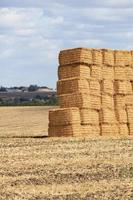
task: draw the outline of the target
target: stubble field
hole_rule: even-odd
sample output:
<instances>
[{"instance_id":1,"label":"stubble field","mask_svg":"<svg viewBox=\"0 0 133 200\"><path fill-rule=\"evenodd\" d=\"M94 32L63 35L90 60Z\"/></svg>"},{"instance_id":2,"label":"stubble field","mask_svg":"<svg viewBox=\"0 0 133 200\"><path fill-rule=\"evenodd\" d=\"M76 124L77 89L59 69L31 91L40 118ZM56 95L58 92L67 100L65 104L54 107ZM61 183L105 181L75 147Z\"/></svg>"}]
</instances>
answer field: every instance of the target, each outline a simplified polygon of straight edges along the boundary
<instances>
[{"instance_id":1,"label":"stubble field","mask_svg":"<svg viewBox=\"0 0 133 200\"><path fill-rule=\"evenodd\" d=\"M42 137L44 131L47 135L47 115L49 108L32 107L30 108L5 108L1 108L0 115L0 200L18 200L22 199L27 200L35 200L62 199L73 200L77 199L88 200L99 200L104 199L115 200L113 199L126 200L133 200L133 138L121 139L111 139L67 138L2 138L3 134L8 137L11 133L20 137L22 133L30 136L33 130L35 136L39 132ZM13 109L21 109L21 115L14 114ZM17 126L21 127L18 129L15 128L15 121ZM33 125L32 129L28 126ZM33 113L38 116L33 116ZM5 123L3 115L5 117Z\"/></svg>"}]
</instances>

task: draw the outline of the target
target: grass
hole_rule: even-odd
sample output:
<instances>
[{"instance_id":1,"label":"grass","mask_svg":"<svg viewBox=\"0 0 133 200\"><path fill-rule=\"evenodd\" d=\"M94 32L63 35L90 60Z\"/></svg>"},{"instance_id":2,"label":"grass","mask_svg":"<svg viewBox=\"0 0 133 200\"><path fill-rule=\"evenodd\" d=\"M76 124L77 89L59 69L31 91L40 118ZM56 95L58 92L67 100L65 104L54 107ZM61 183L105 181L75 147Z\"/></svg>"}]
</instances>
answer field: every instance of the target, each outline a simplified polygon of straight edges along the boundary
<instances>
[{"instance_id":1,"label":"grass","mask_svg":"<svg viewBox=\"0 0 133 200\"><path fill-rule=\"evenodd\" d=\"M2 138L2 134L1 132L0 145L0 200L51 200L49 199L58 200L73 200L77 199L88 200L100 200L104 199L115 200L133 200L133 138L117 139L104 139L72 138ZM0 114L5 116L9 115L5 122L3 116L3 123L0 123L0 127L1 129L1 124L6 125L5 130L5 135L9 136L11 134L22 136L19 132L26 123L27 126L22 133L23 134L26 129L30 129L26 133L31 134L35 127L37 126L37 133L41 133L43 129L47 130L47 121L44 122L47 118L48 108L45 112L43 108L32 108L29 110L22 110L21 107L19 112L15 110L16 116L11 108L5 109L6 113ZM15 131L15 119L17 123L22 128ZM34 122L35 119L37 125L30 128L29 126ZM42 116L45 116L43 125L40 122ZM13 131L10 132L10 127L14 127L15 134L13 134ZM22 118L18 113L22 113L24 121L21 124ZM37 114L36 118L32 118L33 114ZM27 124L29 120L30 125ZM8 135L6 132L8 128ZM11 118L12 120L7 121Z\"/></svg>"}]
</instances>

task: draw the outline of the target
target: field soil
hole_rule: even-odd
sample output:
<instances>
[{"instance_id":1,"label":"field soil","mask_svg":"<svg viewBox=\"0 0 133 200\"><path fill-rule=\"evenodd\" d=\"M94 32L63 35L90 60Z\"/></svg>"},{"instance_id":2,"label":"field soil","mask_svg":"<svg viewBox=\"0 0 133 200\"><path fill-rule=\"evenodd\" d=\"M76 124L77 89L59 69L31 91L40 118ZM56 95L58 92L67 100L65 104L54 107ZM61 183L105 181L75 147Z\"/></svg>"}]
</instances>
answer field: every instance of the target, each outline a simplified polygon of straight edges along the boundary
<instances>
[{"instance_id":1,"label":"field soil","mask_svg":"<svg viewBox=\"0 0 133 200\"><path fill-rule=\"evenodd\" d=\"M56 107L48 107L44 106L38 107L40 106L34 107L30 107L26 106L28 107L0 107L0 137L20 137L39 136L44 136L48 134L48 113L49 109L54 108Z\"/></svg>"},{"instance_id":2,"label":"field soil","mask_svg":"<svg viewBox=\"0 0 133 200\"><path fill-rule=\"evenodd\" d=\"M73 200L77 199L88 200L99 200L106 199L113 200L133 200L133 139L110 139L102 140L74 138L53 138L55 139L47 138L40 139L30 138L21 139L5 138L0 140L0 155L1 159L0 166L0 200L7 200L25 199L32 200L48 200L52 199L57 200Z\"/></svg>"}]
</instances>

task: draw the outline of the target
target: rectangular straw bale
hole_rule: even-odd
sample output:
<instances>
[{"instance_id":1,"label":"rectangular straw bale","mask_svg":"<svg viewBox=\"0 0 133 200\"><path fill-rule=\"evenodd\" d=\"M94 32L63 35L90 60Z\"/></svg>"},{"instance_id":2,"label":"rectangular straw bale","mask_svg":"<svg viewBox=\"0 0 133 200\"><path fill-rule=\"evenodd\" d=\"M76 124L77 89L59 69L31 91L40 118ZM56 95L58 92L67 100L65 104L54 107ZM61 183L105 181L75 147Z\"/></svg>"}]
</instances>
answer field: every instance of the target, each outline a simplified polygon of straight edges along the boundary
<instances>
[{"instance_id":1,"label":"rectangular straw bale","mask_svg":"<svg viewBox=\"0 0 133 200\"><path fill-rule=\"evenodd\" d=\"M126 98L125 102L126 100L126 105L131 105L132 107L133 103L133 94L128 94L127 96L126 94L125 100Z\"/></svg>"},{"instance_id":2,"label":"rectangular straw bale","mask_svg":"<svg viewBox=\"0 0 133 200\"><path fill-rule=\"evenodd\" d=\"M119 135L119 128L118 124L101 124L101 135L106 136L111 136L109 135L114 136Z\"/></svg>"},{"instance_id":3,"label":"rectangular straw bale","mask_svg":"<svg viewBox=\"0 0 133 200\"><path fill-rule=\"evenodd\" d=\"M57 83L57 94L59 95L63 94L67 94L77 92L89 92L89 84L87 80L86 79L74 78L69 78L71 79L67 79L59 80Z\"/></svg>"},{"instance_id":4,"label":"rectangular straw bale","mask_svg":"<svg viewBox=\"0 0 133 200\"><path fill-rule=\"evenodd\" d=\"M132 63L132 58L131 51L123 51L115 50L115 65L118 66L122 66L131 65Z\"/></svg>"},{"instance_id":5,"label":"rectangular straw bale","mask_svg":"<svg viewBox=\"0 0 133 200\"><path fill-rule=\"evenodd\" d=\"M112 124L116 123L115 111L113 110L108 109L106 108L102 108L100 111L100 123L103 123Z\"/></svg>"},{"instance_id":6,"label":"rectangular straw bale","mask_svg":"<svg viewBox=\"0 0 133 200\"><path fill-rule=\"evenodd\" d=\"M100 110L101 108L101 95L97 96L99 95L90 95L91 107L93 109Z\"/></svg>"},{"instance_id":7,"label":"rectangular straw bale","mask_svg":"<svg viewBox=\"0 0 133 200\"><path fill-rule=\"evenodd\" d=\"M114 93L114 81L110 80L102 80L101 83L101 89L104 94L106 93L107 94L113 95Z\"/></svg>"},{"instance_id":8,"label":"rectangular straw bale","mask_svg":"<svg viewBox=\"0 0 133 200\"><path fill-rule=\"evenodd\" d=\"M81 124L83 125L90 124L98 125L99 123L99 112L97 110L87 109L80 109Z\"/></svg>"},{"instance_id":9,"label":"rectangular straw bale","mask_svg":"<svg viewBox=\"0 0 133 200\"><path fill-rule=\"evenodd\" d=\"M70 49L61 51L59 55L59 64L62 65L67 65L77 63L84 63L91 64L93 63L92 54L92 49L78 48L74 49Z\"/></svg>"},{"instance_id":10,"label":"rectangular straw bale","mask_svg":"<svg viewBox=\"0 0 133 200\"><path fill-rule=\"evenodd\" d=\"M73 124L73 125L57 126L53 126L49 127L48 131L48 135L51 137L58 137L67 136L65 137L70 136L81 136L82 133L81 126L80 124Z\"/></svg>"},{"instance_id":11,"label":"rectangular straw bale","mask_svg":"<svg viewBox=\"0 0 133 200\"><path fill-rule=\"evenodd\" d=\"M127 115L128 123L133 124L133 106L128 106L126 107Z\"/></svg>"},{"instance_id":12,"label":"rectangular straw bale","mask_svg":"<svg viewBox=\"0 0 133 200\"><path fill-rule=\"evenodd\" d=\"M101 89L100 82L98 80L94 79L90 79L89 82L90 94L94 95L98 95L98 97L101 93Z\"/></svg>"},{"instance_id":13,"label":"rectangular straw bale","mask_svg":"<svg viewBox=\"0 0 133 200\"><path fill-rule=\"evenodd\" d=\"M112 80L114 80L114 67L105 65L103 65L102 69L102 73L103 79Z\"/></svg>"},{"instance_id":14,"label":"rectangular straw bale","mask_svg":"<svg viewBox=\"0 0 133 200\"><path fill-rule=\"evenodd\" d=\"M99 125L92 125L92 134L95 135L101 135L101 129Z\"/></svg>"},{"instance_id":15,"label":"rectangular straw bale","mask_svg":"<svg viewBox=\"0 0 133 200\"><path fill-rule=\"evenodd\" d=\"M82 136L92 135L92 125L81 125L82 132Z\"/></svg>"},{"instance_id":16,"label":"rectangular straw bale","mask_svg":"<svg viewBox=\"0 0 133 200\"><path fill-rule=\"evenodd\" d=\"M126 103L126 99L125 95L119 95L121 94L117 95L114 95L114 99L115 107L118 109L125 109Z\"/></svg>"},{"instance_id":17,"label":"rectangular straw bale","mask_svg":"<svg viewBox=\"0 0 133 200\"><path fill-rule=\"evenodd\" d=\"M98 80L102 80L102 66L100 65L92 65L90 66L91 72L90 70L91 78L94 78Z\"/></svg>"},{"instance_id":18,"label":"rectangular straw bale","mask_svg":"<svg viewBox=\"0 0 133 200\"><path fill-rule=\"evenodd\" d=\"M114 75L115 80L126 80L127 79L126 72L126 68L121 66L115 66L115 77Z\"/></svg>"},{"instance_id":19,"label":"rectangular straw bale","mask_svg":"<svg viewBox=\"0 0 133 200\"><path fill-rule=\"evenodd\" d=\"M128 94L132 94L132 85L130 81L115 81L114 83L115 93L118 94L124 94L124 95Z\"/></svg>"},{"instance_id":20,"label":"rectangular straw bale","mask_svg":"<svg viewBox=\"0 0 133 200\"><path fill-rule=\"evenodd\" d=\"M126 123L127 123L127 113L125 109L117 109L117 107L115 111L116 113L116 118L118 122L122 124L123 122L123 124Z\"/></svg>"},{"instance_id":21,"label":"rectangular straw bale","mask_svg":"<svg viewBox=\"0 0 133 200\"><path fill-rule=\"evenodd\" d=\"M78 77L88 79L90 78L90 67L86 65L80 64L72 64L74 65L63 66L59 66L58 71L58 76L59 80L64 79Z\"/></svg>"},{"instance_id":22,"label":"rectangular straw bale","mask_svg":"<svg viewBox=\"0 0 133 200\"><path fill-rule=\"evenodd\" d=\"M103 61L102 50L100 49L93 49L92 51L93 63L96 64L102 65Z\"/></svg>"},{"instance_id":23,"label":"rectangular straw bale","mask_svg":"<svg viewBox=\"0 0 133 200\"><path fill-rule=\"evenodd\" d=\"M105 49L101 50L103 51L103 63L106 65L110 66L114 66L114 51L110 49Z\"/></svg>"},{"instance_id":24,"label":"rectangular straw bale","mask_svg":"<svg viewBox=\"0 0 133 200\"><path fill-rule=\"evenodd\" d=\"M129 131L129 135L133 135L133 123L129 123L128 125Z\"/></svg>"},{"instance_id":25,"label":"rectangular straw bale","mask_svg":"<svg viewBox=\"0 0 133 200\"><path fill-rule=\"evenodd\" d=\"M128 136L129 134L129 129L127 124L119 124L119 134L122 135Z\"/></svg>"},{"instance_id":26,"label":"rectangular straw bale","mask_svg":"<svg viewBox=\"0 0 133 200\"><path fill-rule=\"evenodd\" d=\"M125 69L126 77L127 80L133 81L133 67L129 66L128 68L128 65Z\"/></svg>"},{"instance_id":27,"label":"rectangular straw bale","mask_svg":"<svg viewBox=\"0 0 133 200\"><path fill-rule=\"evenodd\" d=\"M102 99L101 97L102 103L102 108L105 108L114 109L114 100L113 95L111 95L104 93L106 94L102 94Z\"/></svg>"},{"instance_id":28,"label":"rectangular straw bale","mask_svg":"<svg viewBox=\"0 0 133 200\"><path fill-rule=\"evenodd\" d=\"M76 124L80 124L80 113L78 108L62 108L64 109L58 108L60 109L54 109L49 111L49 126L58 126L65 125Z\"/></svg>"},{"instance_id":29,"label":"rectangular straw bale","mask_svg":"<svg viewBox=\"0 0 133 200\"><path fill-rule=\"evenodd\" d=\"M78 93L73 93L69 94L59 95L59 104L61 108L73 107L84 108L91 108L91 103L90 94L88 93L82 93L76 92Z\"/></svg>"}]
</instances>

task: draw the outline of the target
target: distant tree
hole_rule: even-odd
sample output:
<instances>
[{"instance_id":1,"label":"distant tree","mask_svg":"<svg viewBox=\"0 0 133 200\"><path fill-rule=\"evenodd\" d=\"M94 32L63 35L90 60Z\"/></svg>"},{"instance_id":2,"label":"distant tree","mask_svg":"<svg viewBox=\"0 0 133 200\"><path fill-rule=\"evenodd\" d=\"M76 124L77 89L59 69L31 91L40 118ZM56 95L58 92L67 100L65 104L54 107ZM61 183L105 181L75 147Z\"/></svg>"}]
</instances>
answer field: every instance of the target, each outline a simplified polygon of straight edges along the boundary
<instances>
[{"instance_id":1,"label":"distant tree","mask_svg":"<svg viewBox=\"0 0 133 200\"><path fill-rule=\"evenodd\" d=\"M33 92L38 90L38 86L36 85L30 85L28 88L29 93L30 92Z\"/></svg>"},{"instance_id":2,"label":"distant tree","mask_svg":"<svg viewBox=\"0 0 133 200\"><path fill-rule=\"evenodd\" d=\"M0 88L0 92L6 92L7 90L5 87L1 86Z\"/></svg>"}]
</instances>

